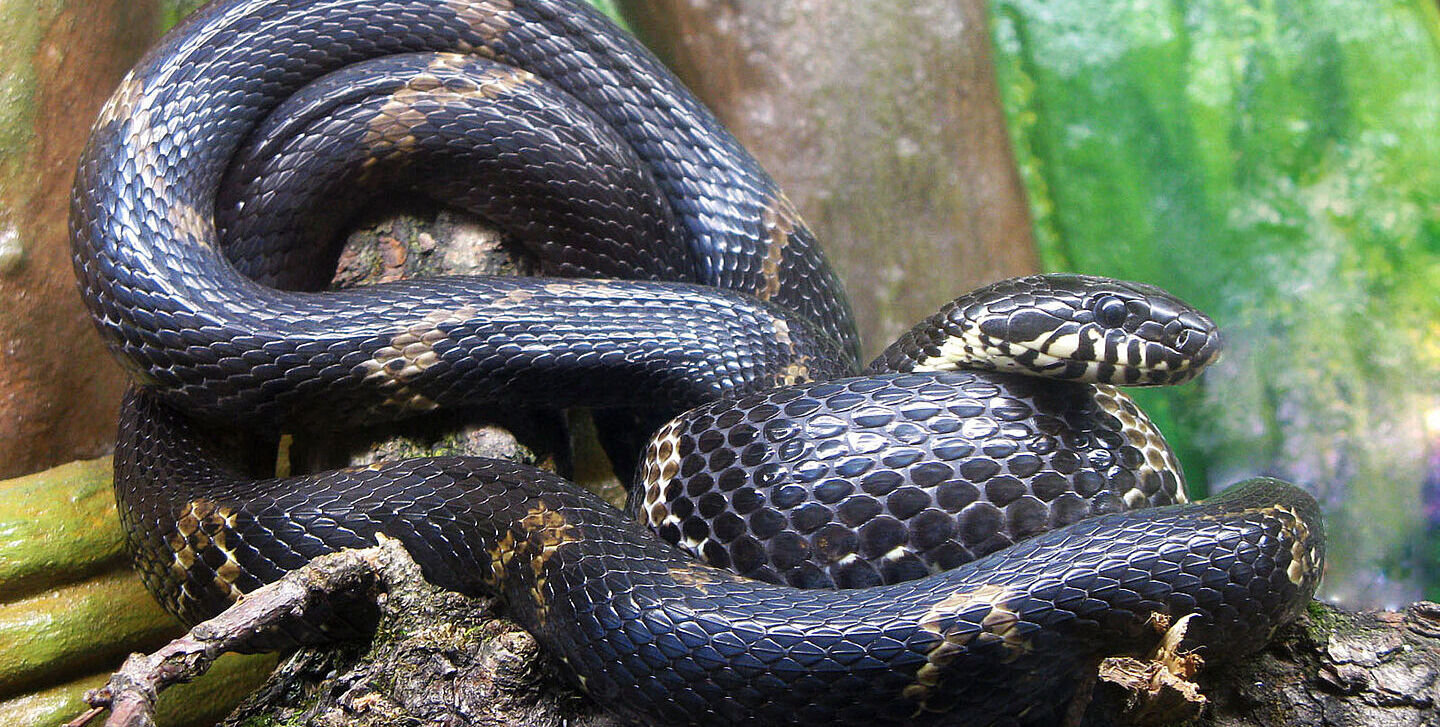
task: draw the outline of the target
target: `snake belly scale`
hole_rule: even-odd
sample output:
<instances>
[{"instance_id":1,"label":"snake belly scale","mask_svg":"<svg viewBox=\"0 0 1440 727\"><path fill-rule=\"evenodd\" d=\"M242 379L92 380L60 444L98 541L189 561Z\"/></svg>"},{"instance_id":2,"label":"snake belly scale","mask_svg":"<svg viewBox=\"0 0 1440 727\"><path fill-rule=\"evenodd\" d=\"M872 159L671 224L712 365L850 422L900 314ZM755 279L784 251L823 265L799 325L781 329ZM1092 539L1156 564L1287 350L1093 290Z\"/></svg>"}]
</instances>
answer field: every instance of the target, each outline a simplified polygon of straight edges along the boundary
<instances>
[{"instance_id":1,"label":"snake belly scale","mask_svg":"<svg viewBox=\"0 0 1440 727\"><path fill-rule=\"evenodd\" d=\"M1108 373L1046 357L1086 347L1113 361L1161 362L1167 381L1184 380L1163 350L1095 335L1091 319L1124 323L1131 301L1117 294L1086 302L1082 319L1037 327L1049 312L991 316L969 337L912 335L881 357L895 373L855 380L858 345L847 302L807 228L765 173L639 44L585 5L563 0L221 0L198 11L136 65L102 112L79 166L71 210L74 259L82 293L104 339L139 385L126 398L116 456L116 497L145 583L166 607L191 623L215 614L240 595L325 552L398 537L435 583L463 593L497 595L593 698L640 721L658 724L1052 724L1101 656L1142 652L1156 641L1153 617L1197 615L1192 632L1213 658L1251 651L1304 606L1318 580L1324 542L1315 501L1287 484L1255 479L1206 502L1121 512L1124 505L1164 503L1180 494L1161 443L1149 446L1145 426L1076 427L1098 442L1089 459L1121 458L1118 492L1044 516L1057 528L1012 545L1038 517L1017 508L1017 532L985 531L973 553L932 547L945 572L857 590L797 590L701 565L601 501L550 474L485 459L411 460L279 480L244 478L226 467L211 429L221 423L261 429L371 420L485 400L599 407L632 403L638 391L672 412L713 401L771 415L796 401L853 400L884 391L973 386L1018 391L1010 373L943 371L975 351L1018 346L1020 363L1074 380ZM659 191L641 191L660 237L597 221L548 238L534 218L519 221L554 272L638 276L649 280L445 278L322 295L310 292L316 273L288 267L326 257L271 232L292 220L296 240L343 223L342 211L316 223L268 211L236 190L264 184L290 122L329 102L301 89L330 84L345 67L419 53L440 55L398 61L410 79L377 91L389 125L357 134L358 168L334 179L368 181L367 170L424 143L418 132L477 96L503 96L543 79L607 124ZM685 469L684 433L670 429L675 471L659 463L634 502L661 526L684 505L662 503ZM674 533L713 560L742 560L723 516L700 528L682 515ZM1095 383L1054 382L1097 401L1094 420L1143 417ZM932 569L877 545L880 582ZM275 174L270 197L293 201L309 177L288 166ZM1010 458L988 498L1002 499L1032 461ZM1127 333L1185 340L1182 314ZM455 81L451 72L473 64L488 81ZM596 238L582 251L564 244L570 233ZM960 309L942 311L931 328L953 324ZM832 579L851 586L857 570L840 568ZM593 210L625 206L611 197L604 191ZM424 85L445 98L410 99ZM266 120L288 102L297 115ZM529 132L522 118L502 139ZM714 437L694 430L696 448Z\"/></svg>"}]
</instances>

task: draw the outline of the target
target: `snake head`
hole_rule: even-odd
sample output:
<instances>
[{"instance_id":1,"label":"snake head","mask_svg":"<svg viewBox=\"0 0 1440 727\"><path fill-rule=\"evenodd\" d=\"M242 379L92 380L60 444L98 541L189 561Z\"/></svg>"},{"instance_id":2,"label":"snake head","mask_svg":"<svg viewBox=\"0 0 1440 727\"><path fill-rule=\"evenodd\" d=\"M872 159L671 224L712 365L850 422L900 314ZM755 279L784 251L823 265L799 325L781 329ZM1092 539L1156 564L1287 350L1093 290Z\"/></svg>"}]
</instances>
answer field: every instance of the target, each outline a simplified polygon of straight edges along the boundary
<instances>
[{"instance_id":1,"label":"snake head","mask_svg":"<svg viewBox=\"0 0 1440 727\"><path fill-rule=\"evenodd\" d=\"M1046 274L1007 279L978 289L951 302L904 336L871 365L871 370L935 371L965 368L1010 372L1076 381L1121 385L1182 384L1219 357L1221 347L1217 327L1208 316L1156 286L1086 275Z\"/></svg>"}]
</instances>

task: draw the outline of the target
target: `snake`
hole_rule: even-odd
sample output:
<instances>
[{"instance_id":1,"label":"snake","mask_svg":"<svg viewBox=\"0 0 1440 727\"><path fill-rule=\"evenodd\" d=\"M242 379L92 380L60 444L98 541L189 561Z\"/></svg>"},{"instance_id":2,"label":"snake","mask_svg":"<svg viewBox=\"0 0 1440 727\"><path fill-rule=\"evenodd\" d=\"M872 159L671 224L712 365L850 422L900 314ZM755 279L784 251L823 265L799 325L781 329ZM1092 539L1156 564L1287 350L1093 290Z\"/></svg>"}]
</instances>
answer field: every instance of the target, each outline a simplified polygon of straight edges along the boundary
<instances>
[{"instance_id":1,"label":"snake","mask_svg":"<svg viewBox=\"0 0 1440 727\"><path fill-rule=\"evenodd\" d=\"M853 314L813 235L769 176L660 63L602 14L571 0L217 0L184 20L128 73L100 113L78 165L71 206L72 255L81 293L102 338L134 382L123 403L115 460L115 491L129 546L148 590L183 621L195 623L325 552L398 538L434 584L465 594L496 596L584 692L616 713L646 724L1056 724L1105 656L1146 654L1167 624L1186 618L1207 661L1249 654L1305 608L1323 569L1324 531L1316 501L1291 484L1257 477L1199 503L1184 503L1173 455L1140 409L1111 385L1180 383L1217 350L1209 322L1157 289L1081 276L1023 277L959 298L896 342L863 374ZM367 423L483 401L597 407L634 405L636 398L681 416L655 434L627 514L550 472L490 459L449 457L402 460L285 478L257 477L234 465L225 436ZM415 189L500 221L557 277L419 279L347 291L319 291L336 232L378 193ZM464 178L477 168L501 189L477 193ZM325 624L286 635L298 643L328 637ZM566 152L572 136L598 141L598 151ZM339 161L339 171L320 172L315 157ZM497 151L470 157L474 142Z\"/></svg>"}]
</instances>

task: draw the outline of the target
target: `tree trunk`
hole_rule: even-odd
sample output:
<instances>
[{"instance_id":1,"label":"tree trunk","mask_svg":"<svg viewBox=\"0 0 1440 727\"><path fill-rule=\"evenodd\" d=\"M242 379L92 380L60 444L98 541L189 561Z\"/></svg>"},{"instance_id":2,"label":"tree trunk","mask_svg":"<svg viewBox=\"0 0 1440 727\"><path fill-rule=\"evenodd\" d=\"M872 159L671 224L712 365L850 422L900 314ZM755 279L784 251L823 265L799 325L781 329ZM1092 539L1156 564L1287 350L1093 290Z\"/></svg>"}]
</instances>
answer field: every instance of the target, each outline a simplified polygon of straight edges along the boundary
<instances>
[{"instance_id":1,"label":"tree trunk","mask_svg":"<svg viewBox=\"0 0 1440 727\"><path fill-rule=\"evenodd\" d=\"M867 354L872 354L956 295L990 281L1038 271L1025 194L1014 162L992 64L984 0L916 0L900 3L847 0L622 0L630 27L682 78L771 173L808 222L848 288Z\"/></svg>"},{"instance_id":2,"label":"tree trunk","mask_svg":"<svg viewBox=\"0 0 1440 727\"><path fill-rule=\"evenodd\" d=\"M155 3L120 0L50 3L0 0L0 58L6 71L0 79L0 266L0 394L0 479L26 474L81 457L97 457L113 444L115 415L124 378L99 341L75 291L68 246L68 200L75 163L99 107L121 76L159 30Z\"/></svg>"}]
</instances>

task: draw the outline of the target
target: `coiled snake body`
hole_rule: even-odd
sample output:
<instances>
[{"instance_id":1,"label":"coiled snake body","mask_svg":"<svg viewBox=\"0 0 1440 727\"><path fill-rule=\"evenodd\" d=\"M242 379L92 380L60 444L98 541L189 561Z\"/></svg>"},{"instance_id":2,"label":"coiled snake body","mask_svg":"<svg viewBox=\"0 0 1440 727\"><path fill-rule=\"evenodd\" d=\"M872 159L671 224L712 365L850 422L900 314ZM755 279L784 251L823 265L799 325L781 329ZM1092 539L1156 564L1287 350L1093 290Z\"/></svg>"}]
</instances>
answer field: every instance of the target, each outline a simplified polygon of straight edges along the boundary
<instances>
[{"instance_id":1,"label":"coiled snake body","mask_svg":"<svg viewBox=\"0 0 1440 727\"><path fill-rule=\"evenodd\" d=\"M1108 387L947 370L980 354L1007 353L1014 365L1077 380L1143 383L1126 363L1158 364L1157 384L1194 375L1173 356L1213 353L1194 317L1157 292L1075 277L1049 280L1068 303L1034 296L1034 279L1010 284L973 311L963 298L881 356L887 375L802 384L856 374L854 326L838 285L808 231L765 174L656 61L594 11L562 0L222 0L198 12L135 67L102 113L78 170L71 214L77 276L102 336L141 385L127 397L116 456L117 499L146 584L169 609L194 622L322 552L398 537L436 583L466 593L496 594L597 700L645 721L668 724L1051 724L1101 656L1142 651L1156 641L1153 617L1198 615L1193 632L1215 657L1251 650L1302 607L1316 585L1323 545L1315 502L1285 484L1259 479L1204 503L1118 513L1128 505L1164 503L1180 493L1166 447L1128 401ZM699 565L592 496L546 473L482 459L413 460L282 480L246 480L219 464L208 428L217 422L267 428L368 420L482 400L601 406L629 404L639 395L673 411L724 398L658 434L633 508L674 541L757 576L809 585L872 585L959 564L943 574L856 590L794 590ZM316 286L315 264L333 251L303 243L329 237L380 183L380 171L509 225L557 273L636 276L650 281L442 279L323 295L297 290ZM496 160L443 161L479 131L450 121L479 114ZM560 149L570 134L600 141L599 168ZM477 167L506 191L477 195L460 177ZM340 160L339 172L323 173L291 150ZM321 213L312 208L341 189L357 190ZM472 111L472 101L511 103L506 112ZM536 131L539 116L561 119L559 130ZM429 154L442 161L419 174L412 165ZM528 94L541 78L560 90ZM540 190L564 186L558 202Z\"/></svg>"}]
</instances>

